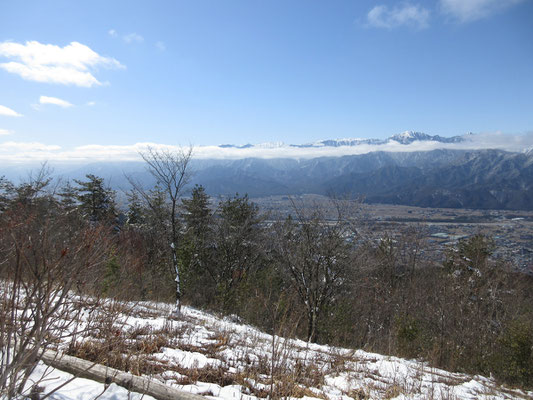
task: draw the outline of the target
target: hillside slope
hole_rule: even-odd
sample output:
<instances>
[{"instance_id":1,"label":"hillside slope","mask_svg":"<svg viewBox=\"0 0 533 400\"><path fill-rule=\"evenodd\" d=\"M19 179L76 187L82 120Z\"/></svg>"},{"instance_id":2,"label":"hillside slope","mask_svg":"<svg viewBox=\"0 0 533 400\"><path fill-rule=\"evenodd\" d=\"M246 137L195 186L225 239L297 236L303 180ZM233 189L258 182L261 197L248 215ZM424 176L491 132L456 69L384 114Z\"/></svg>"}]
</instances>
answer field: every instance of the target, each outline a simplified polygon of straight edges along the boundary
<instances>
[{"instance_id":1,"label":"hillside slope","mask_svg":"<svg viewBox=\"0 0 533 400\"><path fill-rule=\"evenodd\" d=\"M183 390L217 399L231 399L254 400L271 396L294 398L343 399L520 399L533 397L533 392L526 393L501 387L489 378L449 372L429 367L425 363L354 350L311 344L298 340L288 340L262 332L250 326L224 319L187 307L183 308L183 319L169 322L166 318L172 307L161 303L125 303L109 302L98 312L87 313L86 318L97 320L97 328L80 334L75 342L58 346L71 354L152 378ZM53 389L57 382L50 370L43 384L45 392ZM64 399L75 398L75 389L71 398L66 385L55 398ZM56 371L56 375L63 376L64 381L64 374Z\"/></svg>"}]
</instances>

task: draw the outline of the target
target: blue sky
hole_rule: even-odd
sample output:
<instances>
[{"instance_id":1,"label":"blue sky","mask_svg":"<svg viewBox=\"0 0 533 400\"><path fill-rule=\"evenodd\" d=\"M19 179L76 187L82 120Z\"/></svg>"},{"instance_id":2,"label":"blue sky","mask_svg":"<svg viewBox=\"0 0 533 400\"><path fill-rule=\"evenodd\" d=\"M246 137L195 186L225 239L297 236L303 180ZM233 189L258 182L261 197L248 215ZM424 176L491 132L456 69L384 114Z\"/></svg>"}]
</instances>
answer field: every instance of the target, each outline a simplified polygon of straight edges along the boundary
<instances>
[{"instance_id":1,"label":"blue sky","mask_svg":"<svg viewBox=\"0 0 533 400\"><path fill-rule=\"evenodd\" d=\"M337 0L267 1L254 0L124 1L5 1L0 2L0 153L72 151L94 144L104 153L109 145L125 146L146 142L174 145L214 145L222 143L257 143L271 141L302 143L328 138L369 137L383 138L410 129L443 136L493 132L520 135L533 131L533 0L461 0L391 1Z\"/></svg>"}]
</instances>

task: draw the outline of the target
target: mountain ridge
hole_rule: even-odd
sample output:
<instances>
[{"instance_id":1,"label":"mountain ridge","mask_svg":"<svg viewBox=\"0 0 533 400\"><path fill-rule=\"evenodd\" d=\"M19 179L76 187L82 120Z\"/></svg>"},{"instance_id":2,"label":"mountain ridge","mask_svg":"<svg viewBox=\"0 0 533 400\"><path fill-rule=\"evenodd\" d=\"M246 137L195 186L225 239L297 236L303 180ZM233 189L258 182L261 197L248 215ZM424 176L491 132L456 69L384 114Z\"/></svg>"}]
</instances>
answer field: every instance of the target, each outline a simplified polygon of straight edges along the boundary
<instances>
[{"instance_id":1,"label":"mountain ridge","mask_svg":"<svg viewBox=\"0 0 533 400\"><path fill-rule=\"evenodd\" d=\"M192 159L191 166L193 173L192 184L204 185L208 194L215 196L231 196L236 193L247 194L251 197L263 197L272 195L331 194L364 198L368 202L433 207L523 210L533 210L533 152L509 152L501 150L464 150L439 149L428 151L378 151L355 155L317 157L308 159L251 157L238 159ZM86 174L92 173L102 177L112 187L123 191L128 189L129 185L124 175L132 176L147 187L152 187L155 183L142 162L95 163L68 168L64 166L55 172L55 176L65 179L84 179ZM4 168L2 173L12 180L16 172Z\"/></svg>"},{"instance_id":2,"label":"mountain ridge","mask_svg":"<svg viewBox=\"0 0 533 400\"><path fill-rule=\"evenodd\" d=\"M318 140L314 142L301 144L286 144L283 142L270 142L255 144L248 143L243 145L225 144L217 145L221 148L247 149L252 148L277 148L284 147L307 148L330 147L336 147L347 146L352 147L366 144L369 145L381 145L390 143L394 141L400 144L407 145L417 141L430 141L444 143L458 143L464 141L467 135L461 136L444 137L437 135L430 135L422 132L412 131L405 131L401 133L393 135L385 139L365 138L353 138L331 139Z\"/></svg>"}]
</instances>

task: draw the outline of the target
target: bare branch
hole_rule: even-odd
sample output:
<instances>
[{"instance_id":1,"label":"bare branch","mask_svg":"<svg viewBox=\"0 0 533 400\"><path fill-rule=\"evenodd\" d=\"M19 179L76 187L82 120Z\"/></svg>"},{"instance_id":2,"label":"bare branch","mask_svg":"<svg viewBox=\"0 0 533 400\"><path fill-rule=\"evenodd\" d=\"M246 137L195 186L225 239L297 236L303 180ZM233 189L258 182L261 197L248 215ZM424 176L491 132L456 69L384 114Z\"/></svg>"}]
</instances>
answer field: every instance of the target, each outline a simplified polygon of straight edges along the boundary
<instances>
[{"instance_id":1,"label":"bare branch","mask_svg":"<svg viewBox=\"0 0 533 400\"><path fill-rule=\"evenodd\" d=\"M193 148L183 149L173 152L166 149L157 150L149 146L146 152L141 152L140 155L147 164L147 170L156 180L157 184L163 188L167 195L170 209L168 219L170 227L169 244L171 251L173 268L175 273L176 289L176 308L173 314L175 316L179 316L181 307L181 297L180 274L177 255L178 237L178 202L183 193L184 188L190 181L191 177L190 164L193 152ZM138 191L146 199L146 192Z\"/></svg>"}]
</instances>

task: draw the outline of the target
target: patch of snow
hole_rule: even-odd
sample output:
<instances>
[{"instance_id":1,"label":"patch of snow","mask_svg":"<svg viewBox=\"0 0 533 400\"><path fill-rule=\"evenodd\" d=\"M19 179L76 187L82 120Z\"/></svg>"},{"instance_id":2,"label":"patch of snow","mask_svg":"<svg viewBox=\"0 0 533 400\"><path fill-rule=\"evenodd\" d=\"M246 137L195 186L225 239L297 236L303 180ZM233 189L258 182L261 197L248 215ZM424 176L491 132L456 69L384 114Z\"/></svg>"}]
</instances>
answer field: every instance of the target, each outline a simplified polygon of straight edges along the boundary
<instances>
[{"instance_id":1,"label":"patch of snow","mask_svg":"<svg viewBox=\"0 0 533 400\"><path fill-rule=\"evenodd\" d=\"M449 372L430 367L424 362L409 360L361 351L310 343L295 339L287 339L267 334L251 326L220 318L208 313L188 307L182 307L182 320L170 321L166 318L174 305L150 302L126 303L115 322L125 338L130 331L143 332L137 336L141 341L160 334L176 335L168 338L165 345L149 356L161 368L169 367L154 376L169 385L188 392L204 395L216 400L258 400L254 393L268 393L270 386L269 368L286 368L287 381L295 368L307 367L324 377L319 385L305 385L306 393L308 399L350 400L360 392L373 399L387 398L402 399L517 399L533 397L533 392L524 393L517 390L503 389L490 378ZM58 400L77 399L93 399L102 392L101 400L130 399L140 399L139 394L128 394L127 390L112 384L106 390L104 385L84 379L77 378L49 398ZM36 381L45 374L43 386L47 392L72 378L69 374L49 368L40 363L31 378ZM229 374L232 384L225 386L212 382L204 382L197 378L186 376L184 370L195 370L207 368L220 368L220 375ZM79 337L77 341L98 339L90 337ZM87 313L83 313L84 318L94 318ZM333 366L340 360L340 367ZM255 373L247 375L251 368ZM237 381L230 377L242 377ZM302 389L303 383L295 383Z\"/></svg>"},{"instance_id":2,"label":"patch of snow","mask_svg":"<svg viewBox=\"0 0 533 400\"><path fill-rule=\"evenodd\" d=\"M126 389L113 383L107 386L101 383L87 379L81 378L76 378L71 374L46 366L44 363L40 362L31 375L25 394L29 395L34 382L38 382L38 386L42 389L42 393L46 394L57 388L60 388L47 398L54 400L93 400L97 398L100 400L121 400L125 399L132 400L155 400L153 397L134 392L130 392Z\"/></svg>"},{"instance_id":3,"label":"patch of snow","mask_svg":"<svg viewBox=\"0 0 533 400\"><path fill-rule=\"evenodd\" d=\"M161 353L157 353L153 355L156 358L166 361L171 361L183 368L204 368L209 365L210 366L220 366L222 361L206 357L205 355L198 352L190 352L177 349L166 348L162 348Z\"/></svg>"}]
</instances>

